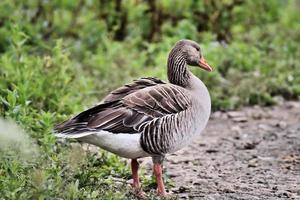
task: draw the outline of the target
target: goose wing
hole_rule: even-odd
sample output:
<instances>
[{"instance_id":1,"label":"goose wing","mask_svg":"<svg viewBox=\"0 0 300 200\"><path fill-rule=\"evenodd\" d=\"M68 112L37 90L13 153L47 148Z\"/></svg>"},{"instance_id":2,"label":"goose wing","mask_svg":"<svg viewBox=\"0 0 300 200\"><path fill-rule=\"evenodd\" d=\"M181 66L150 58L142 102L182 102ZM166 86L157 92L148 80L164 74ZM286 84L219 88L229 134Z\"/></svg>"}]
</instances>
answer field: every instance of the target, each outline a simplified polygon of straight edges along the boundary
<instances>
[{"instance_id":1,"label":"goose wing","mask_svg":"<svg viewBox=\"0 0 300 200\"><path fill-rule=\"evenodd\" d=\"M190 104L190 97L184 93L184 89L176 85L161 83L156 83L149 79L140 81L144 84L137 84L138 82L120 88L106 97L104 103L91 108L64 122L56 126L55 129L56 133L63 134L66 138L69 135L75 138L83 133L91 133L101 129L115 134L122 133L140 133L145 124L154 119L163 117L169 115L176 114L188 108ZM130 86L134 90L127 91Z\"/></svg>"},{"instance_id":2,"label":"goose wing","mask_svg":"<svg viewBox=\"0 0 300 200\"><path fill-rule=\"evenodd\" d=\"M128 95L144 88L154 86L160 84L167 84L159 79L151 77L145 77L147 78L143 78L136 80L129 84L127 84L113 91L108 95L104 98L104 103L120 100L124 97Z\"/></svg>"}]
</instances>

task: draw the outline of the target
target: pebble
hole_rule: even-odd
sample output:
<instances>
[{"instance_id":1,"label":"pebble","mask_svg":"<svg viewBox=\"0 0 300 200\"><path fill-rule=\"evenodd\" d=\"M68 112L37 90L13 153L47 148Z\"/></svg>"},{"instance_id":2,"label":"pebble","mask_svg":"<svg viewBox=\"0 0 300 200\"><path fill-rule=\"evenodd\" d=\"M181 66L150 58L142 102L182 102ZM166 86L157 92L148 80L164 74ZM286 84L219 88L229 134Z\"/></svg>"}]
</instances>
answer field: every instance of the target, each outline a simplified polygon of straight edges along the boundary
<instances>
[{"instance_id":1,"label":"pebble","mask_svg":"<svg viewBox=\"0 0 300 200\"><path fill-rule=\"evenodd\" d=\"M231 119L235 122L247 122L248 121L247 117L239 117Z\"/></svg>"},{"instance_id":2,"label":"pebble","mask_svg":"<svg viewBox=\"0 0 300 200\"><path fill-rule=\"evenodd\" d=\"M272 133L265 134L263 137L264 140L270 141L274 141L278 139L278 135L276 133L270 132Z\"/></svg>"},{"instance_id":3,"label":"pebble","mask_svg":"<svg viewBox=\"0 0 300 200\"><path fill-rule=\"evenodd\" d=\"M284 121L280 121L276 123L275 126L280 128L285 129L287 127L287 123Z\"/></svg>"},{"instance_id":4,"label":"pebble","mask_svg":"<svg viewBox=\"0 0 300 200\"><path fill-rule=\"evenodd\" d=\"M243 112L235 111L229 111L231 112L227 112L228 117L232 118L245 117L245 114Z\"/></svg>"},{"instance_id":5,"label":"pebble","mask_svg":"<svg viewBox=\"0 0 300 200\"><path fill-rule=\"evenodd\" d=\"M257 159L251 159L250 161L249 159L248 166L249 167L257 167L258 165Z\"/></svg>"},{"instance_id":6,"label":"pebble","mask_svg":"<svg viewBox=\"0 0 300 200\"><path fill-rule=\"evenodd\" d=\"M190 190L190 188L186 186L180 186L178 189L179 194L180 193L189 192Z\"/></svg>"},{"instance_id":7,"label":"pebble","mask_svg":"<svg viewBox=\"0 0 300 200\"><path fill-rule=\"evenodd\" d=\"M270 131L274 129L270 126L265 124L260 124L259 123L258 128L265 131Z\"/></svg>"},{"instance_id":8,"label":"pebble","mask_svg":"<svg viewBox=\"0 0 300 200\"><path fill-rule=\"evenodd\" d=\"M198 145L201 147L203 147L208 146L204 143L199 143Z\"/></svg>"},{"instance_id":9,"label":"pebble","mask_svg":"<svg viewBox=\"0 0 300 200\"><path fill-rule=\"evenodd\" d=\"M291 194L289 192L285 191L278 191L277 193L277 197L284 198L291 198Z\"/></svg>"},{"instance_id":10,"label":"pebble","mask_svg":"<svg viewBox=\"0 0 300 200\"><path fill-rule=\"evenodd\" d=\"M251 142L248 142L244 144L243 148L246 150L250 150L255 148L258 144L258 142L253 142L255 141Z\"/></svg>"},{"instance_id":11,"label":"pebble","mask_svg":"<svg viewBox=\"0 0 300 200\"><path fill-rule=\"evenodd\" d=\"M242 134L242 130L240 126L234 126L230 129L237 134L240 134L238 135Z\"/></svg>"},{"instance_id":12,"label":"pebble","mask_svg":"<svg viewBox=\"0 0 300 200\"><path fill-rule=\"evenodd\" d=\"M216 149L215 149L207 149L206 152L209 153L216 153L220 151Z\"/></svg>"},{"instance_id":13,"label":"pebble","mask_svg":"<svg viewBox=\"0 0 300 200\"><path fill-rule=\"evenodd\" d=\"M258 111L259 112L255 112L251 113L251 117L256 120L259 120L263 118L264 117L263 113Z\"/></svg>"},{"instance_id":14,"label":"pebble","mask_svg":"<svg viewBox=\"0 0 300 200\"><path fill-rule=\"evenodd\" d=\"M232 189L230 188L226 188L222 190L222 192L227 193L234 193L236 192Z\"/></svg>"},{"instance_id":15,"label":"pebble","mask_svg":"<svg viewBox=\"0 0 300 200\"><path fill-rule=\"evenodd\" d=\"M300 104L297 102L286 102L286 106L285 104L286 108L291 109L295 108L300 109Z\"/></svg>"},{"instance_id":16,"label":"pebble","mask_svg":"<svg viewBox=\"0 0 300 200\"><path fill-rule=\"evenodd\" d=\"M168 174L171 178L174 177L183 176L181 175L185 174L185 172L181 170L176 170L178 171L173 171L168 173Z\"/></svg>"},{"instance_id":17,"label":"pebble","mask_svg":"<svg viewBox=\"0 0 300 200\"><path fill-rule=\"evenodd\" d=\"M217 118L221 118L222 114L223 113L219 111L215 111L217 112L212 113L211 118L214 118L212 119Z\"/></svg>"},{"instance_id":18,"label":"pebble","mask_svg":"<svg viewBox=\"0 0 300 200\"><path fill-rule=\"evenodd\" d=\"M205 179L201 179L199 180L200 179L196 180L193 182L193 185L207 185L210 183Z\"/></svg>"}]
</instances>

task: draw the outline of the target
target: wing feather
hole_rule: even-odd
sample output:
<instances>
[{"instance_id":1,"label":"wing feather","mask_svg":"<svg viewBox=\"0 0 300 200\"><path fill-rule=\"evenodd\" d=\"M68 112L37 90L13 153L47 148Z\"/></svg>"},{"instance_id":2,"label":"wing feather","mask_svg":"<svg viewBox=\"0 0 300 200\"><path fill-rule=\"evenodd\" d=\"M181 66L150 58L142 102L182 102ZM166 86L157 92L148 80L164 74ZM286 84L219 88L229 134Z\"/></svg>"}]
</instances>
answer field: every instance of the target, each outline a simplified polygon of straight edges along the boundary
<instances>
[{"instance_id":1,"label":"wing feather","mask_svg":"<svg viewBox=\"0 0 300 200\"><path fill-rule=\"evenodd\" d=\"M153 86L160 84L164 84L166 83L156 78L150 77L146 77L148 78L142 78L134 81L133 83L124 85L124 86L117 89L113 91L103 99L105 103L113 101L120 100L124 97L141 89Z\"/></svg>"},{"instance_id":2,"label":"wing feather","mask_svg":"<svg viewBox=\"0 0 300 200\"><path fill-rule=\"evenodd\" d=\"M148 122L154 125L159 125L159 121L155 120L168 115L176 114L187 109L190 101L189 95L185 93L183 88L175 85L165 83L157 79L149 78L144 78L135 81L131 84L126 85L114 91L104 99L104 103L91 108L64 122L55 127L56 132L61 134L72 135L88 131L105 130L115 134L120 133L140 133ZM147 126L147 130L151 134L157 128ZM150 146L153 141L149 141Z\"/></svg>"}]
</instances>

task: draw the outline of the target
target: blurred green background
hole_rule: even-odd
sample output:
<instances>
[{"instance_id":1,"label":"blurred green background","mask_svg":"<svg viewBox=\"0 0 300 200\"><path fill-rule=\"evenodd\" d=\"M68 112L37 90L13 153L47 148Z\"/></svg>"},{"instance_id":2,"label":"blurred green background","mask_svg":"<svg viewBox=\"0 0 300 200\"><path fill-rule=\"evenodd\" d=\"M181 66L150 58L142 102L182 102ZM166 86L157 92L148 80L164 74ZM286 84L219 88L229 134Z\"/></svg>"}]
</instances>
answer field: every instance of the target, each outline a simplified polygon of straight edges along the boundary
<instances>
[{"instance_id":1,"label":"blurred green background","mask_svg":"<svg viewBox=\"0 0 300 200\"><path fill-rule=\"evenodd\" d=\"M185 38L194 40L200 43L207 61L215 68L214 72L208 73L197 69L193 72L205 82L212 96L213 110L233 109L246 105L271 105L276 102L274 97L280 96L286 99L298 99L300 91L300 1L292 0L193 0L189 1L149 0L52 0L0 0L0 112L2 117L16 121L27 133L37 145L40 153L33 159L20 159L23 146L13 139L9 139L5 148L0 146L0 197L7 199L30 199L61 198L68 199L131 198L128 188L115 184L114 177L129 179L130 175L125 163L112 154L102 153L100 157L85 153L67 143L58 143L51 133L54 124L77 112L95 104L111 90L138 77L154 76L166 80L166 61L169 50L177 40ZM143 177L146 187L151 188L152 182L151 178Z\"/></svg>"}]
</instances>

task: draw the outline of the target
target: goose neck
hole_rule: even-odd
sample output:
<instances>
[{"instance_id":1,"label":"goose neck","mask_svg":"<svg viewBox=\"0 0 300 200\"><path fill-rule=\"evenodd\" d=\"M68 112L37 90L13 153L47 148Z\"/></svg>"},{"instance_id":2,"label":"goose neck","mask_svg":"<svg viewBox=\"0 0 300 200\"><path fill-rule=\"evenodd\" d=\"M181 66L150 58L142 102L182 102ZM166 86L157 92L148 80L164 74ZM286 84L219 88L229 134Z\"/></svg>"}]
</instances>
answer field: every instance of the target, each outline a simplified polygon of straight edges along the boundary
<instances>
[{"instance_id":1,"label":"goose neck","mask_svg":"<svg viewBox=\"0 0 300 200\"><path fill-rule=\"evenodd\" d=\"M186 56L181 52L175 49L170 52L168 60L168 79L170 83L184 87L189 87L190 83L191 73L188 68L187 65L186 60Z\"/></svg>"}]
</instances>

